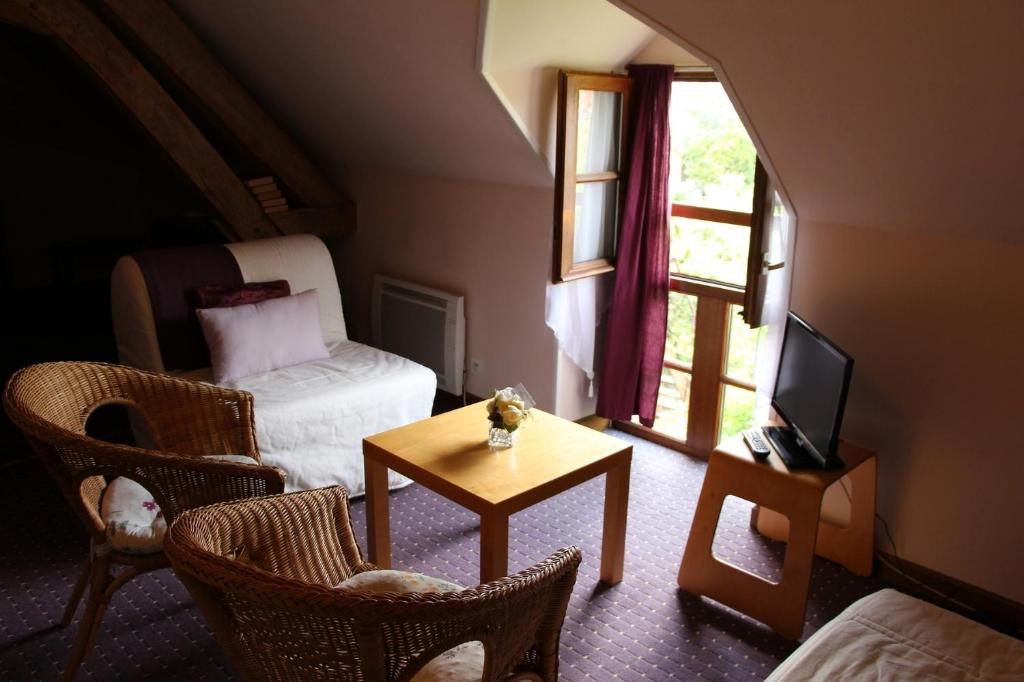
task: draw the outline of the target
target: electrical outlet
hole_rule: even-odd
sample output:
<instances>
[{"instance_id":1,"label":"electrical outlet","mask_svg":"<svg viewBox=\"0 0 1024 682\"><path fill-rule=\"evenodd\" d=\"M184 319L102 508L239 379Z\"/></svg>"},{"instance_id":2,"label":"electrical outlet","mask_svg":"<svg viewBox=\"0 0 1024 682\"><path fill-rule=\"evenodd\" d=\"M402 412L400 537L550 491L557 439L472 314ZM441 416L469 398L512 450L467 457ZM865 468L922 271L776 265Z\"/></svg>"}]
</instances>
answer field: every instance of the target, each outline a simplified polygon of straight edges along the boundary
<instances>
[{"instance_id":1,"label":"electrical outlet","mask_svg":"<svg viewBox=\"0 0 1024 682\"><path fill-rule=\"evenodd\" d=\"M470 370L472 374L477 375L481 374L483 370L483 364L481 360L477 359L472 359L470 362Z\"/></svg>"}]
</instances>

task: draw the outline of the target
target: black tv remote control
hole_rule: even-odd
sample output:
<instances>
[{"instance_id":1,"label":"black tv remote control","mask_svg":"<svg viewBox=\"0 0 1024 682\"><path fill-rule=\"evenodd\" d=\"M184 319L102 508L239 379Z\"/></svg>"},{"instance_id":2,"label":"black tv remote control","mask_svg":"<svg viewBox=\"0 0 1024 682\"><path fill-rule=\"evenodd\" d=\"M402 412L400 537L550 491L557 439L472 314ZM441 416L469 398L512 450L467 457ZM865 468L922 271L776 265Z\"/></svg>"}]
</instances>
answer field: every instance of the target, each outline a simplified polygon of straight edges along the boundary
<instances>
[{"instance_id":1,"label":"black tv remote control","mask_svg":"<svg viewBox=\"0 0 1024 682\"><path fill-rule=\"evenodd\" d=\"M764 439L761 437L759 429L751 429L742 432L742 436L748 447L756 458L761 459L766 459L770 453L770 449Z\"/></svg>"}]
</instances>

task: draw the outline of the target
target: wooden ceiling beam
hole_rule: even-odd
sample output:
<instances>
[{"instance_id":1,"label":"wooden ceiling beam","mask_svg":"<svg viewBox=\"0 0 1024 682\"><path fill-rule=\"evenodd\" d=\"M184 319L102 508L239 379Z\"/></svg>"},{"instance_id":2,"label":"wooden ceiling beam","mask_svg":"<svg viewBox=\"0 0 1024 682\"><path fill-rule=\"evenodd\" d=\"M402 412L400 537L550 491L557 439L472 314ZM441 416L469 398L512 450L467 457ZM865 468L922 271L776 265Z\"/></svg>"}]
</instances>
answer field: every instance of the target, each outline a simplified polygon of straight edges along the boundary
<instances>
[{"instance_id":1,"label":"wooden ceiling beam","mask_svg":"<svg viewBox=\"0 0 1024 682\"><path fill-rule=\"evenodd\" d=\"M165 64L180 84L194 95L221 123L242 144L267 166L271 173L310 207L336 206L345 202L301 150L206 47L171 7L163 0L102 0L103 5L147 48Z\"/></svg>"},{"instance_id":2,"label":"wooden ceiling beam","mask_svg":"<svg viewBox=\"0 0 1024 682\"><path fill-rule=\"evenodd\" d=\"M48 36L48 32L43 25L39 22L19 4L13 0L0 0L0 22L7 23L32 32Z\"/></svg>"},{"instance_id":3,"label":"wooden ceiling beam","mask_svg":"<svg viewBox=\"0 0 1024 682\"><path fill-rule=\"evenodd\" d=\"M194 186L204 195L218 214L231 228L226 235L230 239L236 238L231 231L244 240L273 236L280 233L245 186L215 149L164 89L122 43L84 3L78 0L14 0L84 63L166 152Z\"/></svg>"},{"instance_id":4,"label":"wooden ceiling beam","mask_svg":"<svg viewBox=\"0 0 1024 682\"><path fill-rule=\"evenodd\" d=\"M333 206L295 209L270 215L270 217L280 231L285 234L298 234L305 233L317 235L323 238L332 235L344 235L353 230L356 223L355 205L352 201Z\"/></svg>"}]
</instances>

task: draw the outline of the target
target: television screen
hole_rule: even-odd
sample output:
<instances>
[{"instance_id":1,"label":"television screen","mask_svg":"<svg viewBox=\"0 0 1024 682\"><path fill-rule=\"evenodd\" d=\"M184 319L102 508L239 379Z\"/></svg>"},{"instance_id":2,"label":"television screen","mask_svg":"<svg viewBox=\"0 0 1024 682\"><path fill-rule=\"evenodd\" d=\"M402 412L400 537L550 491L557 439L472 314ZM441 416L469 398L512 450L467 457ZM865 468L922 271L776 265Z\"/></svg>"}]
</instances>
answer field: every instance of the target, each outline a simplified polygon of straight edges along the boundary
<instances>
[{"instance_id":1,"label":"television screen","mask_svg":"<svg viewBox=\"0 0 1024 682\"><path fill-rule=\"evenodd\" d=\"M791 311L787 320L776 384L771 405L794 431L800 446L822 466L836 459L840 427L853 364L853 360L834 344Z\"/></svg>"}]
</instances>

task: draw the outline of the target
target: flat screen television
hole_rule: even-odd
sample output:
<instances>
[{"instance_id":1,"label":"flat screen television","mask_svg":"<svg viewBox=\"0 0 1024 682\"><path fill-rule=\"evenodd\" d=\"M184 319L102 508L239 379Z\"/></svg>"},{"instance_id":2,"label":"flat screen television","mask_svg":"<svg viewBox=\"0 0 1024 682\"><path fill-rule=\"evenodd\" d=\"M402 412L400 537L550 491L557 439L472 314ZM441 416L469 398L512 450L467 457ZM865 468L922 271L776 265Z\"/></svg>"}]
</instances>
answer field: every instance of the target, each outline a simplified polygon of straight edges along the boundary
<instances>
[{"instance_id":1,"label":"flat screen television","mask_svg":"<svg viewBox=\"0 0 1024 682\"><path fill-rule=\"evenodd\" d=\"M767 427L763 430L789 468L830 468L843 466L838 454L839 434L854 362L845 352L793 312L788 312L776 382L772 398L772 406L785 423L786 427Z\"/></svg>"}]
</instances>

